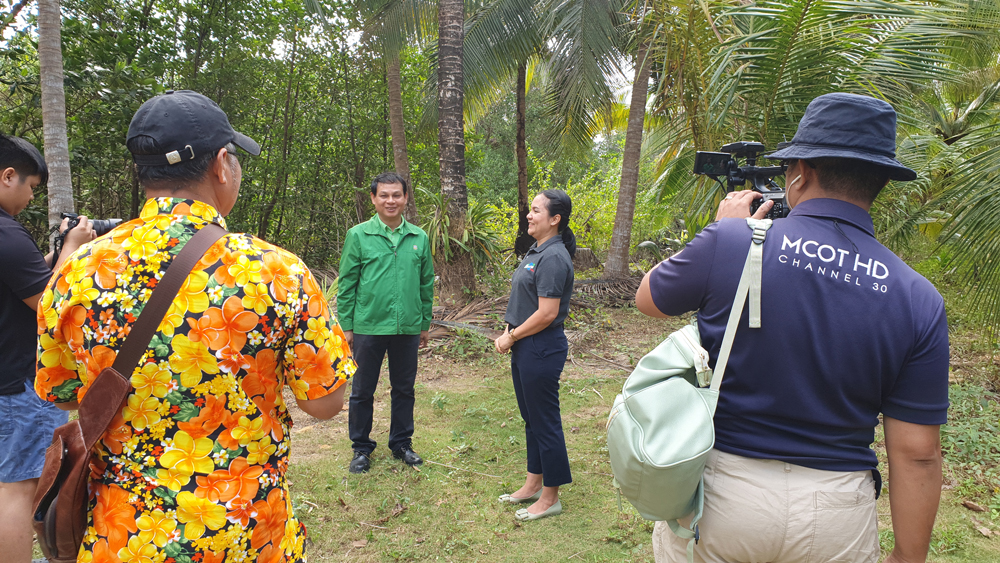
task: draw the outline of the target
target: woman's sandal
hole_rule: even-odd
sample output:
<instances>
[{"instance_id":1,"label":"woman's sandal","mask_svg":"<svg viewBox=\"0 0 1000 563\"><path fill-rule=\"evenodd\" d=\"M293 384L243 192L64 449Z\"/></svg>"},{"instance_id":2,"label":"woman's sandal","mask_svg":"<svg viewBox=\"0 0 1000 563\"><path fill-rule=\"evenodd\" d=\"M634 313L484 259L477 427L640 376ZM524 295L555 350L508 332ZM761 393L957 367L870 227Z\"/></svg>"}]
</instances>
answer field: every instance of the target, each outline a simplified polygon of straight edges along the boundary
<instances>
[{"instance_id":1,"label":"woman's sandal","mask_svg":"<svg viewBox=\"0 0 1000 563\"><path fill-rule=\"evenodd\" d=\"M561 514L562 510L561 501L557 500L557 502L543 512L538 514L530 513L526 508L517 510L515 514L515 519L520 522L530 521Z\"/></svg>"},{"instance_id":2,"label":"woman's sandal","mask_svg":"<svg viewBox=\"0 0 1000 563\"><path fill-rule=\"evenodd\" d=\"M515 497L509 494L504 494L498 497L498 501L505 503L513 504L517 504L526 502L531 501L535 501L539 499L543 490L541 489L533 495L528 497Z\"/></svg>"}]
</instances>

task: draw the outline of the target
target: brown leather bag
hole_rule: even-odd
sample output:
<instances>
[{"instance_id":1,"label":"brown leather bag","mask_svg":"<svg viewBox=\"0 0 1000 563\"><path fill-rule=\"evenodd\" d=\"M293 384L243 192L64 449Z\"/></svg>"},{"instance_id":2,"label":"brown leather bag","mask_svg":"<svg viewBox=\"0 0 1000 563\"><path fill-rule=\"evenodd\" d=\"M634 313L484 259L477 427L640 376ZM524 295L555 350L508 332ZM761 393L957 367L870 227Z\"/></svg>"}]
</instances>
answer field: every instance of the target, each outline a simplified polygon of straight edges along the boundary
<instances>
[{"instance_id":1,"label":"brown leather bag","mask_svg":"<svg viewBox=\"0 0 1000 563\"><path fill-rule=\"evenodd\" d=\"M112 366L103 370L92 384L79 407L79 418L57 428L54 432L52 443L46 451L45 463L34 497L33 526L43 553L50 563L75 563L87 529L88 484L90 475L91 450L104 433L132 390L130 377L147 349L148 345L184 281L207 250L227 232L218 224L209 224L198 231L185 245L162 277L132 328Z\"/></svg>"}]
</instances>

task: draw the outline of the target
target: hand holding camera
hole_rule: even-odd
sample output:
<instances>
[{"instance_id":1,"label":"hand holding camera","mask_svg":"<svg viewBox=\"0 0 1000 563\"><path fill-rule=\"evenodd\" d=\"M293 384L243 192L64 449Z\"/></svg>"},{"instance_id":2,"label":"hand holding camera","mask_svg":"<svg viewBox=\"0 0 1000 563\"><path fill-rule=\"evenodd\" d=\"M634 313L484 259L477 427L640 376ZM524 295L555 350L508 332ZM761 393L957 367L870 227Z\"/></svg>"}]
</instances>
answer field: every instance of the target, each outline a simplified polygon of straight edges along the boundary
<instances>
[{"instance_id":1,"label":"hand holding camera","mask_svg":"<svg viewBox=\"0 0 1000 563\"><path fill-rule=\"evenodd\" d=\"M716 219L727 217L746 218L748 209L754 218L781 218L787 216L790 209L785 198L785 189L779 186L773 178L784 175L784 166L757 166L758 155L766 150L764 144L753 142L737 142L724 145L719 152L697 151L693 173L708 176L721 184L728 193L725 200L721 202ZM747 183L751 183L751 191L734 191ZM741 158L746 158L746 165L740 167L738 163ZM740 194L750 194L750 199L743 201L748 197ZM760 209L766 207L765 212L759 213ZM726 178L725 186L720 178Z\"/></svg>"},{"instance_id":2,"label":"hand holding camera","mask_svg":"<svg viewBox=\"0 0 1000 563\"><path fill-rule=\"evenodd\" d=\"M62 222L53 241L53 255L52 262L54 270L58 263L64 245L68 244L72 251L81 245L109 232L122 222L122 219L90 220L85 216L74 213L61 213Z\"/></svg>"},{"instance_id":3,"label":"hand holding camera","mask_svg":"<svg viewBox=\"0 0 1000 563\"><path fill-rule=\"evenodd\" d=\"M77 216L71 219L68 215L77 215L64 213L62 221L59 230L59 235L63 238L64 244L68 242L72 246L77 247L96 238L97 234L94 228L94 224L85 216Z\"/></svg>"},{"instance_id":4,"label":"hand holding camera","mask_svg":"<svg viewBox=\"0 0 1000 563\"><path fill-rule=\"evenodd\" d=\"M769 215L775 204L774 200L765 200L762 194L753 190L742 190L728 193L720 203L715 220L717 221L723 218L732 218L743 219L749 216L755 219L773 218L773 215Z\"/></svg>"}]
</instances>

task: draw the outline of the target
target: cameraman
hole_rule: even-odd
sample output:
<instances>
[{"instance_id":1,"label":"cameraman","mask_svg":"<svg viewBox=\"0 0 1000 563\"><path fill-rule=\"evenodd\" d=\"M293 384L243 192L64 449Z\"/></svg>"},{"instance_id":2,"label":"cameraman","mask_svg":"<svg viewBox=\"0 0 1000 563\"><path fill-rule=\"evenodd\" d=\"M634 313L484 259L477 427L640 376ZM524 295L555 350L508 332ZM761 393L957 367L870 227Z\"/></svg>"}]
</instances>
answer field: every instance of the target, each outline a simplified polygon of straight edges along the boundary
<instances>
[{"instance_id":1,"label":"cameraman","mask_svg":"<svg viewBox=\"0 0 1000 563\"><path fill-rule=\"evenodd\" d=\"M37 325L35 315L41 295L52 274L51 254L44 258L30 234L13 216L26 209L33 196L34 188L47 182L47 166L38 150L24 139L0 135L0 272L0 508L0 550L6 562L21 563L30 561L32 549L31 504L54 428L67 421L68 414L40 399L33 390ZM67 234L60 262L82 244L92 239L95 234L86 218L81 218L79 225Z\"/></svg>"},{"instance_id":2,"label":"cameraman","mask_svg":"<svg viewBox=\"0 0 1000 563\"><path fill-rule=\"evenodd\" d=\"M880 555L875 501L881 488L876 455L871 447L880 412L883 418L891 494L890 505L896 545L886 562L924 562L942 487L939 425L946 422L948 403L948 331L943 300L932 285L876 240L869 208L888 180L913 181L917 174L895 160L896 113L886 102L863 96L835 92L812 100L792 141L771 156L787 163L787 202L793 208L787 218L775 221L763 246L762 330L750 330L745 310L736 333L715 416L716 443L705 470L705 507L695 561L770 562L816 561L877 562ZM699 330L714 367L752 235L745 221L756 193L739 192L720 203L718 222L706 228L685 249L647 273L636 296L638 309L659 318L697 310ZM657 523L653 536L656 561L686 561L686 541L675 537L663 523Z\"/></svg>"}]
</instances>

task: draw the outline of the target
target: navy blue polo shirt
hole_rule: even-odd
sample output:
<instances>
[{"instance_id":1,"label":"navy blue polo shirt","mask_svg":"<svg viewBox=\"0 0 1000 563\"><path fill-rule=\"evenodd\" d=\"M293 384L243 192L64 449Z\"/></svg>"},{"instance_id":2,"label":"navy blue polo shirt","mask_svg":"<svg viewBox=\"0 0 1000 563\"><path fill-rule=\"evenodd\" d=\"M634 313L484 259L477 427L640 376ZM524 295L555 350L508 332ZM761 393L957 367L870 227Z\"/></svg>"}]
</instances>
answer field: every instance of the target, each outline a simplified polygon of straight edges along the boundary
<instances>
[{"instance_id":1,"label":"navy blue polo shirt","mask_svg":"<svg viewBox=\"0 0 1000 563\"><path fill-rule=\"evenodd\" d=\"M32 237L23 226L4 210L0 208L0 265L0 321L0 396L25 392L24 381L34 379L35 369L38 325L35 312L22 300L42 292L51 277L52 272Z\"/></svg>"},{"instance_id":2,"label":"navy blue polo shirt","mask_svg":"<svg viewBox=\"0 0 1000 563\"><path fill-rule=\"evenodd\" d=\"M943 299L932 285L876 240L870 214L853 204L833 199L813 199L799 203L786 218L776 220L768 233L763 252L761 329L748 329L748 308L744 309L721 389L715 421L717 449L750 458L773 459L822 470L851 471L874 469L878 463L871 447L879 414L915 424L938 425L947 422L949 353L948 332ZM659 265L650 276L651 296L661 313L677 315L696 310L703 345L709 352L714 367L752 236L743 220L726 219L706 227L684 250Z\"/></svg>"},{"instance_id":3,"label":"navy blue polo shirt","mask_svg":"<svg viewBox=\"0 0 1000 563\"><path fill-rule=\"evenodd\" d=\"M574 269L572 260L560 235L549 238L540 247L537 242L533 244L512 276L511 292L504 319L511 326L519 326L539 309L539 297L560 299L559 309L556 317L548 326L555 327L561 326L567 317L574 284Z\"/></svg>"}]
</instances>

